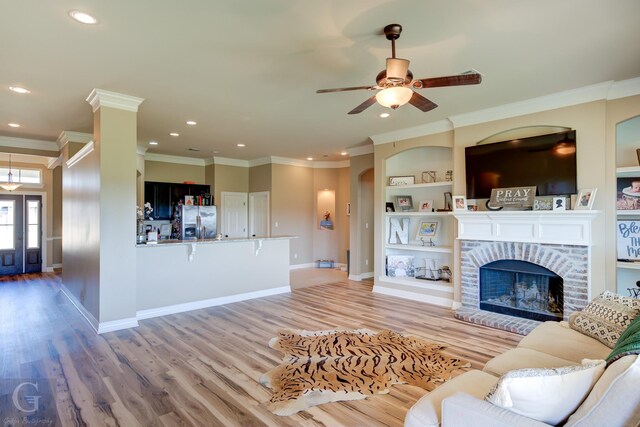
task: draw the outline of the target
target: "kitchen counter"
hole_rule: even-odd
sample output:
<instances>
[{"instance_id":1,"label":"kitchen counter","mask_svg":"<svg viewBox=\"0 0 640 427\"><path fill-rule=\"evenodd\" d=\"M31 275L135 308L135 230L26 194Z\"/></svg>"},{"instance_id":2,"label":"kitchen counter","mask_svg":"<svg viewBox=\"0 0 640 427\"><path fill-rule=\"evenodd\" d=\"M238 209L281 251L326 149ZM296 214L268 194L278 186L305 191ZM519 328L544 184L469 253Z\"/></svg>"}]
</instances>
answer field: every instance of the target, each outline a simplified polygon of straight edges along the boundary
<instances>
[{"instance_id":1,"label":"kitchen counter","mask_svg":"<svg viewBox=\"0 0 640 427\"><path fill-rule=\"evenodd\" d=\"M137 318L142 319L198 309L260 297L290 292L289 272L290 266L290 240L297 236L267 236L263 237L186 240L169 240L161 241L156 244L136 244L137 270L137 296L136 302Z\"/></svg>"},{"instance_id":2,"label":"kitchen counter","mask_svg":"<svg viewBox=\"0 0 640 427\"><path fill-rule=\"evenodd\" d=\"M185 240L173 239L161 240L156 243L144 243L136 244L137 247L155 247L167 245L182 245L205 244L216 244L238 242L253 242L265 240L271 240L294 239L298 236L281 235L283 236L267 236L247 237L233 238L211 239L201 239Z\"/></svg>"}]
</instances>

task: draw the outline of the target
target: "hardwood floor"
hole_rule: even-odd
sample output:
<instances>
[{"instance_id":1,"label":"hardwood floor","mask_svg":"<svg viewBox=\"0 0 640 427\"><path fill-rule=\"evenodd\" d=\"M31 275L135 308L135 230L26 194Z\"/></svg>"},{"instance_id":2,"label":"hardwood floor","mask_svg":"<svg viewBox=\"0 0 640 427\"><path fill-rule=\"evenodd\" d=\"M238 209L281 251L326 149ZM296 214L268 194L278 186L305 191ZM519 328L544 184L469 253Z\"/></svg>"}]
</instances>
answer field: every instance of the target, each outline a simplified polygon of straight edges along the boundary
<instances>
[{"instance_id":1,"label":"hardwood floor","mask_svg":"<svg viewBox=\"0 0 640 427\"><path fill-rule=\"evenodd\" d=\"M304 288L285 294L142 321L140 327L97 336L79 313L59 290L59 275L43 274L0 279L0 418L5 426L7 417L16 416L11 400L13 389L8 381L36 381L40 386L40 411L60 425L120 426L223 426L374 426L378 425L401 426L407 410L426 391L407 385L394 386L389 394L370 397L365 400L325 404L289 417L274 416L262 405L270 398L270 390L259 384L259 377L279 363L282 355L266 344L281 327L313 330L343 328L392 329L446 344L449 353L469 359L475 368L481 368L488 359L516 345L521 336L458 321L449 310L425 304L372 293L371 283L344 281Z\"/></svg>"}]
</instances>

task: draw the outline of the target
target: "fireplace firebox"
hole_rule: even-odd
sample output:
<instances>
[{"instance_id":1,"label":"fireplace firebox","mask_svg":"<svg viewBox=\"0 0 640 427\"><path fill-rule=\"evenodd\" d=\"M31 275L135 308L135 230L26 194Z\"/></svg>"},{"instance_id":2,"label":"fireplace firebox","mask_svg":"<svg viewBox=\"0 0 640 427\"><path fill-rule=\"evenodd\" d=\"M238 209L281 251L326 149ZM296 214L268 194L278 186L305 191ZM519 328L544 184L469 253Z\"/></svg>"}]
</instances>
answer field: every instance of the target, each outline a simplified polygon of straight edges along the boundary
<instances>
[{"instance_id":1,"label":"fireplace firebox","mask_svg":"<svg viewBox=\"0 0 640 427\"><path fill-rule=\"evenodd\" d=\"M525 261L515 260L499 260L480 266L480 309L534 320L543 321L552 320L560 322L563 318L563 279L558 275L542 266Z\"/></svg>"}]
</instances>

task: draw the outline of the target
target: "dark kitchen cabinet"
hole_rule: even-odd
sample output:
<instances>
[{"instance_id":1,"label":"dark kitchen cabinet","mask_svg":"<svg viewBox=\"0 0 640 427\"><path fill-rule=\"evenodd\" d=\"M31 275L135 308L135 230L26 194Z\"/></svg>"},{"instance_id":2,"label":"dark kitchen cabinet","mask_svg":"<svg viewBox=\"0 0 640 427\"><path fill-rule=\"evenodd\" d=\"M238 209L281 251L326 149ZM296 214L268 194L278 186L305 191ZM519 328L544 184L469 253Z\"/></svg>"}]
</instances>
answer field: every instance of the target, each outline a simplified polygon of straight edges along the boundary
<instances>
[{"instance_id":1,"label":"dark kitchen cabinet","mask_svg":"<svg viewBox=\"0 0 640 427\"><path fill-rule=\"evenodd\" d=\"M166 220L171 219L173 206L177 205L179 200L184 201L184 195L191 195L196 196L210 193L210 185L187 184L177 183L154 182L145 181L145 203L149 202L153 210L151 217L158 220Z\"/></svg>"}]
</instances>

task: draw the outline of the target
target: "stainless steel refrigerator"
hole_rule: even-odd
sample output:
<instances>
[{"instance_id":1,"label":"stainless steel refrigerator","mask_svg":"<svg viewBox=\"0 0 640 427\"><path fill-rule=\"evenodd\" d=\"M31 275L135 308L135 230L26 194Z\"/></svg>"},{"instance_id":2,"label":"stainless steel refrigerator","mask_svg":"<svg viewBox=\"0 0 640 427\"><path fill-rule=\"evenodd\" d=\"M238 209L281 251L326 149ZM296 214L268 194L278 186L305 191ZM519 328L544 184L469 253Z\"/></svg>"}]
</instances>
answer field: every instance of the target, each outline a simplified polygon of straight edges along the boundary
<instances>
[{"instance_id":1,"label":"stainless steel refrigerator","mask_svg":"<svg viewBox=\"0 0 640 427\"><path fill-rule=\"evenodd\" d=\"M217 215L216 206L192 206L182 205L178 210L180 217L180 229L181 239L186 240L204 239L209 238L214 238L216 234L216 229Z\"/></svg>"}]
</instances>

